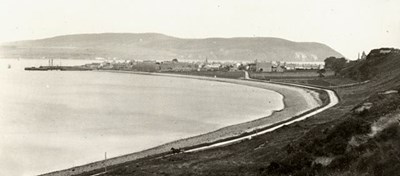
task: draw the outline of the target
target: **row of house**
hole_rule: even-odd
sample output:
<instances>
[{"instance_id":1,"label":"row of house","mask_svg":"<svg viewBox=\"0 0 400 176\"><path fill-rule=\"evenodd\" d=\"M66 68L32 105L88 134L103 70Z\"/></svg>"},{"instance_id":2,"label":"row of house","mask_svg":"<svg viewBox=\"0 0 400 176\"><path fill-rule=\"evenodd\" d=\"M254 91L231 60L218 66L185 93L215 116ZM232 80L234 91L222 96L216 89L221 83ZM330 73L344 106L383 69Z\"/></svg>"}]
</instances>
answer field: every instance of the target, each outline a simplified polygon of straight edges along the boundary
<instances>
[{"instance_id":1,"label":"row of house","mask_svg":"<svg viewBox=\"0 0 400 176\"><path fill-rule=\"evenodd\" d=\"M316 70L323 69L324 67L324 62L257 62L256 60L256 62L252 64L248 64L248 70L258 72L281 72L299 70Z\"/></svg>"},{"instance_id":2,"label":"row of house","mask_svg":"<svg viewBox=\"0 0 400 176\"><path fill-rule=\"evenodd\" d=\"M217 71L221 70L228 71L232 71L239 70L239 67L243 64L239 63L225 62L224 63L220 62L208 62L207 60L204 62L179 62L175 59L171 61L164 61L160 62L149 60L141 61L127 60L123 61L119 60L105 61L101 63L96 63L86 64L85 66L89 68L96 69L102 69L125 70L149 71L167 72L171 72L194 71Z\"/></svg>"},{"instance_id":3,"label":"row of house","mask_svg":"<svg viewBox=\"0 0 400 176\"><path fill-rule=\"evenodd\" d=\"M282 72L296 70L316 70L324 68L324 62L267 62L263 61L263 62L256 61L252 63L230 62L209 62L206 60L203 62L179 62L175 59L171 61L164 61L160 62L148 60L144 61L136 61L132 60L118 61L115 60L111 61L106 61L102 63L98 63L88 64L85 66L95 69L103 69L126 70L148 71L157 72L172 72L195 71L231 71L246 70L256 72Z\"/></svg>"}]
</instances>

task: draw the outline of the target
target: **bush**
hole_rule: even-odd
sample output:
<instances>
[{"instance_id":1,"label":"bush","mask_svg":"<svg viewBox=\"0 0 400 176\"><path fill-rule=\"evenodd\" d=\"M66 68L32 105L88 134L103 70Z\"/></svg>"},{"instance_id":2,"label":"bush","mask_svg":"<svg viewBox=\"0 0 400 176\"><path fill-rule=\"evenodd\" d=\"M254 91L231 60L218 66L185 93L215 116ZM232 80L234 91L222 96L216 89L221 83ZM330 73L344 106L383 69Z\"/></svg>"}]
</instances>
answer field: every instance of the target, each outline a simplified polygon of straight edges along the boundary
<instances>
[{"instance_id":1,"label":"bush","mask_svg":"<svg viewBox=\"0 0 400 176\"><path fill-rule=\"evenodd\" d=\"M374 137L376 138L376 140L380 142L385 141L392 139L399 139L400 137L400 128L399 124L395 123L393 123L385 129L376 135L378 136Z\"/></svg>"}]
</instances>

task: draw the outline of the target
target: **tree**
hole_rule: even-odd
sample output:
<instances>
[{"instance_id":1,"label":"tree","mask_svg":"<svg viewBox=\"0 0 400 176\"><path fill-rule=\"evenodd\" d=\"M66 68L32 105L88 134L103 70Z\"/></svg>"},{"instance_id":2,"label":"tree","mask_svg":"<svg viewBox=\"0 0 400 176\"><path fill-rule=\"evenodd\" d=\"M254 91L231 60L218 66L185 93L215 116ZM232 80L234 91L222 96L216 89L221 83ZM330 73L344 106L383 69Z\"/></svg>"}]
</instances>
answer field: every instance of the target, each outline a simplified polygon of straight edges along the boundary
<instances>
[{"instance_id":1,"label":"tree","mask_svg":"<svg viewBox=\"0 0 400 176\"><path fill-rule=\"evenodd\" d=\"M183 150L179 148L175 149L173 146L171 149L171 152L174 154L181 153L182 151Z\"/></svg>"},{"instance_id":2,"label":"tree","mask_svg":"<svg viewBox=\"0 0 400 176\"><path fill-rule=\"evenodd\" d=\"M348 61L344 58L328 57L328 58L324 60L325 64L325 68L333 70L335 72L335 76L344 68L347 62Z\"/></svg>"},{"instance_id":3,"label":"tree","mask_svg":"<svg viewBox=\"0 0 400 176\"><path fill-rule=\"evenodd\" d=\"M325 77L324 74L325 72L326 74L326 70L324 69L320 69L316 72L319 74L319 77Z\"/></svg>"},{"instance_id":4,"label":"tree","mask_svg":"<svg viewBox=\"0 0 400 176\"><path fill-rule=\"evenodd\" d=\"M366 51L363 51L361 57L362 60L365 60L367 56L365 52Z\"/></svg>"},{"instance_id":5,"label":"tree","mask_svg":"<svg viewBox=\"0 0 400 176\"><path fill-rule=\"evenodd\" d=\"M178 62L178 59L175 58L171 61L174 62Z\"/></svg>"}]
</instances>

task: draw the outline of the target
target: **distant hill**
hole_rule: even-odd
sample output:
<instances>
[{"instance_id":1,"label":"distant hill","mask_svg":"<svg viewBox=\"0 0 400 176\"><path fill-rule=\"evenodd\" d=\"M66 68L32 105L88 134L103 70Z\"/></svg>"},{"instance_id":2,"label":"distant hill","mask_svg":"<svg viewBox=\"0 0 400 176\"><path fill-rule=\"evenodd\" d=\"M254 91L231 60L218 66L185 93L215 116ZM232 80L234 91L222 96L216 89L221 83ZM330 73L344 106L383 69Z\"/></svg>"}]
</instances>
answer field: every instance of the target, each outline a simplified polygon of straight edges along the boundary
<instances>
[{"instance_id":1,"label":"distant hill","mask_svg":"<svg viewBox=\"0 0 400 176\"><path fill-rule=\"evenodd\" d=\"M7 43L0 47L0 57L43 58L41 57L60 58L83 59L92 59L97 57L108 58L131 59L145 60L149 59L156 60L170 60L176 58L179 60L216 60L246 61L261 60L271 61L275 60L280 61L322 61L328 56L343 57L340 53L325 45L320 43L306 42L294 42L277 38L263 38L259 37L243 38L217 38L195 39L184 39L168 36L162 34L150 33L135 34L131 33L104 33L102 34L83 34L59 36L51 38L36 40L20 41Z\"/></svg>"}]
</instances>

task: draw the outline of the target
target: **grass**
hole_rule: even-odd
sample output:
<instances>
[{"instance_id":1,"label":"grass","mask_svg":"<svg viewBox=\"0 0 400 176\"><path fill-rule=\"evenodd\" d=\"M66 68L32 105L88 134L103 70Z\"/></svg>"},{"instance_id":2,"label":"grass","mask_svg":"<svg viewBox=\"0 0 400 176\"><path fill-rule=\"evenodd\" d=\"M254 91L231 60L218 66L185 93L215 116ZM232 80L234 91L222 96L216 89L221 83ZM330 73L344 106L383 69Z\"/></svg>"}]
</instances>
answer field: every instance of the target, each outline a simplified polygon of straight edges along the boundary
<instances>
[{"instance_id":1,"label":"grass","mask_svg":"<svg viewBox=\"0 0 400 176\"><path fill-rule=\"evenodd\" d=\"M213 77L224 78L239 79L244 78L244 71L182 71L180 72L161 72L164 73L178 74L187 75L202 76Z\"/></svg>"},{"instance_id":2,"label":"grass","mask_svg":"<svg viewBox=\"0 0 400 176\"><path fill-rule=\"evenodd\" d=\"M400 127L397 123L392 125L385 129L373 138L369 139L359 146L349 146L350 139L355 136L367 136L370 132L371 128L371 124L382 116L382 114L396 113L400 104L400 95L396 94L392 95L382 95L376 94L364 101L367 102L374 102L374 107L366 113L360 114L348 113L341 117L341 122L334 125L317 128L318 129L309 131L306 136L286 146L286 151L288 155L284 158L273 162L267 167L264 174L269 175L291 174L308 175L313 175L316 173L326 173L324 175L335 172L339 175L344 175L346 171L354 175L388 175L393 174L395 170L399 168L400 156L398 149L400 146L400 140L399 135ZM316 157L325 156L334 158L327 168L313 163Z\"/></svg>"},{"instance_id":3,"label":"grass","mask_svg":"<svg viewBox=\"0 0 400 176\"><path fill-rule=\"evenodd\" d=\"M346 78L334 77L326 77L322 78L315 78L295 79L271 79L271 81L282 82L292 83L308 85L320 87L330 88L331 87L347 85L352 84L358 83L360 82L350 79Z\"/></svg>"},{"instance_id":4,"label":"grass","mask_svg":"<svg viewBox=\"0 0 400 176\"><path fill-rule=\"evenodd\" d=\"M296 71L276 72L249 72L250 76L256 79L268 80L269 79L303 79L318 78L319 74L318 75L317 70L296 70ZM327 71L324 75L328 77L334 75L334 72L332 71Z\"/></svg>"}]
</instances>

